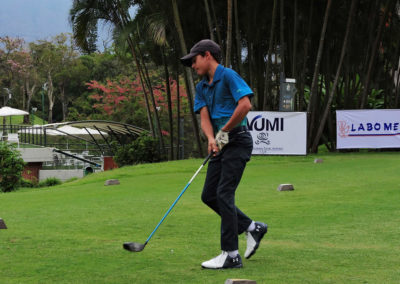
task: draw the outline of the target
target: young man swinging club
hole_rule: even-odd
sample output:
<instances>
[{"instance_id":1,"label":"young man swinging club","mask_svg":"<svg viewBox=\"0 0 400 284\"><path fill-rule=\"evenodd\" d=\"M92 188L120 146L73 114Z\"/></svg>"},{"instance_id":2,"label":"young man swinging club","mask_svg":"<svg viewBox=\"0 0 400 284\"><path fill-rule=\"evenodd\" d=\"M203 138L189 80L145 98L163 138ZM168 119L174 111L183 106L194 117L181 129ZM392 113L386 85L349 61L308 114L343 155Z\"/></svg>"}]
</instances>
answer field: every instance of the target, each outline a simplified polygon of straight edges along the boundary
<instances>
[{"instance_id":1,"label":"young man swinging club","mask_svg":"<svg viewBox=\"0 0 400 284\"><path fill-rule=\"evenodd\" d=\"M194 112L200 113L201 127L208 140L208 152L215 152L209 163L205 182L202 194L202 201L221 216L221 254L209 260L202 263L202 267L212 269L239 268L243 266L238 250L238 235L246 231L247 246L244 256L249 259L256 251L262 238L267 231L267 225L260 222L255 222L235 206L235 192L240 181L247 162L250 160L253 144L252 138L247 129L247 121L246 116L251 108L251 99L253 92L241 77L234 71L219 64L221 55L220 46L211 40L206 39L195 44L188 55L181 58L182 64L188 67L192 67L204 79L196 85L196 92L194 106Z\"/></svg>"}]
</instances>

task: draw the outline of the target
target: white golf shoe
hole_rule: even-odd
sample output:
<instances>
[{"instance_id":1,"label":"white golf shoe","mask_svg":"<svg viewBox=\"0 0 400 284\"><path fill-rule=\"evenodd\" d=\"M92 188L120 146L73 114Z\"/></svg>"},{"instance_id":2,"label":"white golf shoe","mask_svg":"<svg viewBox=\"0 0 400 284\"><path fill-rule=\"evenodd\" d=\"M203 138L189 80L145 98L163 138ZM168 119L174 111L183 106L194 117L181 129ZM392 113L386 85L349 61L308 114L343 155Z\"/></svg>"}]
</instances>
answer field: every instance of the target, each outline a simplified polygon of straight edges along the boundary
<instances>
[{"instance_id":1,"label":"white golf shoe","mask_svg":"<svg viewBox=\"0 0 400 284\"><path fill-rule=\"evenodd\" d=\"M254 230L250 232L246 232L247 243L247 247L245 253L245 258L248 259L253 255L254 255L256 251L259 246L261 240L267 232L268 228L267 224L265 224L261 222L255 222L255 228Z\"/></svg>"},{"instance_id":2,"label":"white golf shoe","mask_svg":"<svg viewBox=\"0 0 400 284\"><path fill-rule=\"evenodd\" d=\"M202 267L208 269L222 269L235 268L239 268L243 267L241 258L239 254L238 255L234 257L230 257L228 253L225 251L221 251L223 252L219 255L209 260L202 263Z\"/></svg>"}]
</instances>

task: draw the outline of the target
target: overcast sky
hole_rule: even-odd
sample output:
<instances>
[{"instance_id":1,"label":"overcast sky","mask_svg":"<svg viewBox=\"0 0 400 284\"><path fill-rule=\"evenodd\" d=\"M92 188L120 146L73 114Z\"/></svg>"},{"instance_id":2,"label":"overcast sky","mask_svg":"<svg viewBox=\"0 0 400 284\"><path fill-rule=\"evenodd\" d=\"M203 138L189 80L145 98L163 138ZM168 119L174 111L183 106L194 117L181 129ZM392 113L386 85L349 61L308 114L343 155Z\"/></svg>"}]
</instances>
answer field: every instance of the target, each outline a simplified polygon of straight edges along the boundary
<instances>
[{"instance_id":1,"label":"overcast sky","mask_svg":"<svg viewBox=\"0 0 400 284\"><path fill-rule=\"evenodd\" d=\"M35 41L39 39L49 39L54 36L63 32L73 32L68 21L69 10L72 4L72 0L0 0L0 36L18 37L23 38L27 42ZM98 48L103 49L103 41L110 43L111 37L110 28L101 26L99 32Z\"/></svg>"}]
</instances>

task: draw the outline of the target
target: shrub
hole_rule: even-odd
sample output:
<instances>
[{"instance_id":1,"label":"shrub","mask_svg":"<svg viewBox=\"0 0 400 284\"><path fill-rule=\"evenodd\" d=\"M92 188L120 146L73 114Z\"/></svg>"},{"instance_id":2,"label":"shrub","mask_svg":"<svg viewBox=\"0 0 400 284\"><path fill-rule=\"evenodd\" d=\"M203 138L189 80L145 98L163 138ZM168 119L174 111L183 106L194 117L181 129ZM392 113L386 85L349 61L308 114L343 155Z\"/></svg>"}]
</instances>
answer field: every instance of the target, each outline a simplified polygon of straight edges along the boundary
<instances>
[{"instance_id":1,"label":"shrub","mask_svg":"<svg viewBox=\"0 0 400 284\"><path fill-rule=\"evenodd\" d=\"M115 153L114 159L120 168L125 165L130 165L144 163L149 163L158 162L164 159L161 154L158 140L148 134L142 134L136 139L130 143L118 148Z\"/></svg>"},{"instance_id":2,"label":"shrub","mask_svg":"<svg viewBox=\"0 0 400 284\"><path fill-rule=\"evenodd\" d=\"M38 187L38 180L35 178L31 180L22 178L20 184L21 187L29 188L33 188Z\"/></svg>"},{"instance_id":3,"label":"shrub","mask_svg":"<svg viewBox=\"0 0 400 284\"><path fill-rule=\"evenodd\" d=\"M50 177L40 182L39 183L39 187L46 187L58 185L62 183L60 179L54 177Z\"/></svg>"},{"instance_id":4,"label":"shrub","mask_svg":"<svg viewBox=\"0 0 400 284\"><path fill-rule=\"evenodd\" d=\"M22 173L24 169L25 163L23 160L19 151L15 149L15 146L4 143L0 143L0 190L4 192L10 192L18 188L22 178Z\"/></svg>"}]
</instances>

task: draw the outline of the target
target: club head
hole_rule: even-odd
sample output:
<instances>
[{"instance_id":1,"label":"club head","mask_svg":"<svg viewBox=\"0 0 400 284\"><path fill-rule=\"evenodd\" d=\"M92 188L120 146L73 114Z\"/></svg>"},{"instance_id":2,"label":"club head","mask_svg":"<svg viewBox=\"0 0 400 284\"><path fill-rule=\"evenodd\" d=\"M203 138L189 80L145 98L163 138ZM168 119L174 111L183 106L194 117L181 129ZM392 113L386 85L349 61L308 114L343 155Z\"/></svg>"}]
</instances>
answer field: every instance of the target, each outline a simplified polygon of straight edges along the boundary
<instances>
[{"instance_id":1,"label":"club head","mask_svg":"<svg viewBox=\"0 0 400 284\"><path fill-rule=\"evenodd\" d=\"M128 243L124 243L123 246L124 249L132 252L139 252L143 250L145 246L145 244L143 244L132 242L126 242Z\"/></svg>"}]
</instances>

